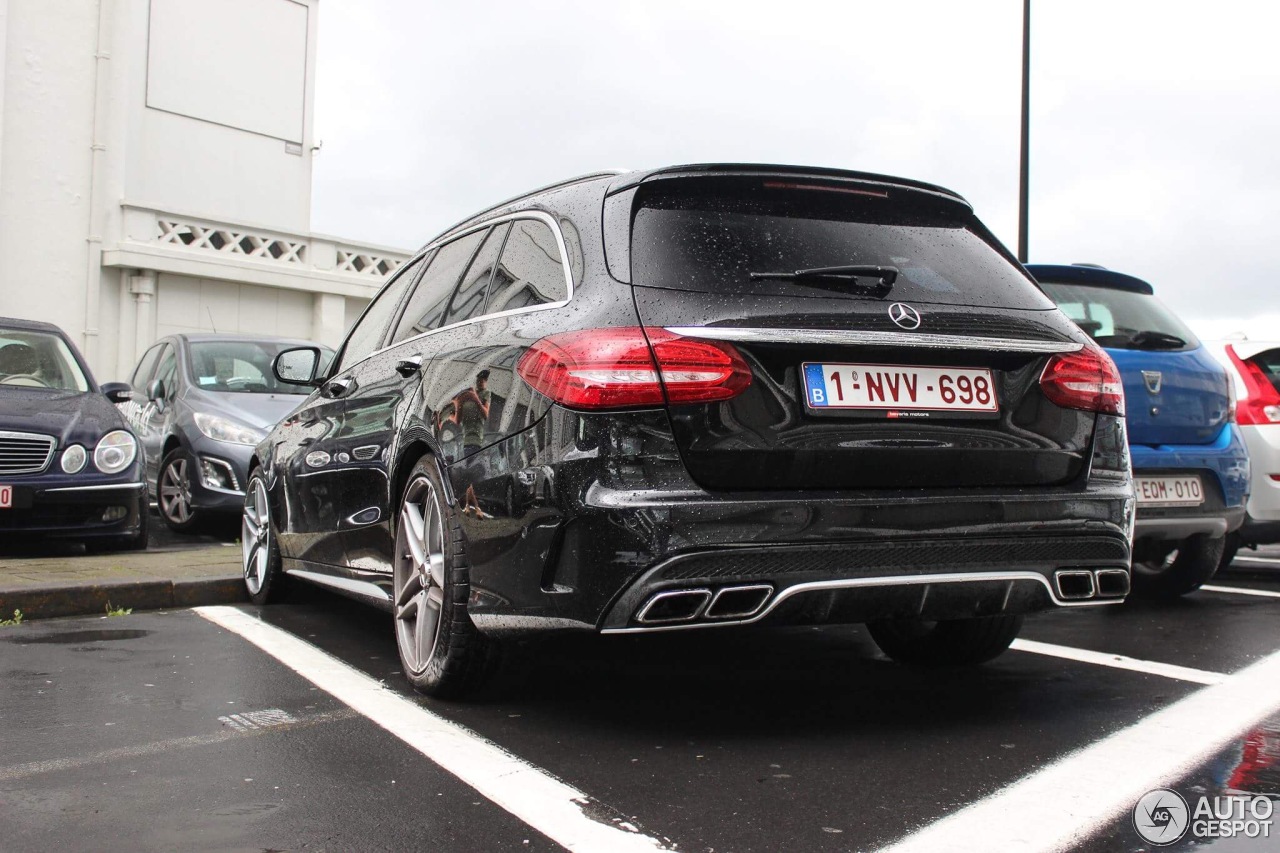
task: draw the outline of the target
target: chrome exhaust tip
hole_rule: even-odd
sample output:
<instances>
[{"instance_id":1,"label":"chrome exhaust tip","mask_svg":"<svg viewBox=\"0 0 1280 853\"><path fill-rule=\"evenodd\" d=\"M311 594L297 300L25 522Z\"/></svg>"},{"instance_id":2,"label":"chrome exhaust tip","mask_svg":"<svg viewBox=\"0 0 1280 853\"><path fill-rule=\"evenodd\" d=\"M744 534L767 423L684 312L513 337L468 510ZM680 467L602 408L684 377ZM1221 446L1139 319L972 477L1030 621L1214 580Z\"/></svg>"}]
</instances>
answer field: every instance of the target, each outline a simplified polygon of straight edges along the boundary
<instances>
[{"instance_id":1,"label":"chrome exhaust tip","mask_svg":"<svg viewBox=\"0 0 1280 853\"><path fill-rule=\"evenodd\" d=\"M709 589L696 589L694 590L671 590L657 593L651 596L635 617L637 622L644 624L660 624L692 621L698 617L713 597Z\"/></svg>"},{"instance_id":2,"label":"chrome exhaust tip","mask_svg":"<svg viewBox=\"0 0 1280 853\"><path fill-rule=\"evenodd\" d=\"M1105 569L1095 571L1097 592L1098 597L1107 598L1122 598L1130 592L1131 584L1130 572L1122 569Z\"/></svg>"},{"instance_id":3,"label":"chrome exhaust tip","mask_svg":"<svg viewBox=\"0 0 1280 853\"><path fill-rule=\"evenodd\" d=\"M757 614L764 606L772 594L773 588L770 584L725 587L718 590L703 615L709 619L735 619L748 618Z\"/></svg>"},{"instance_id":4,"label":"chrome exhaust tip","mask_svg":"<svg viewBox=\"0 0 1280 853\"><path fill-rule=\"evenodd\" d=\"M1055 572L1054 578L1059 597L1066 600L1081 600L1095 597L1097 592L1094 575L1091 571L1083 570L1062 570Z\"/></svg>"}]
</instances>

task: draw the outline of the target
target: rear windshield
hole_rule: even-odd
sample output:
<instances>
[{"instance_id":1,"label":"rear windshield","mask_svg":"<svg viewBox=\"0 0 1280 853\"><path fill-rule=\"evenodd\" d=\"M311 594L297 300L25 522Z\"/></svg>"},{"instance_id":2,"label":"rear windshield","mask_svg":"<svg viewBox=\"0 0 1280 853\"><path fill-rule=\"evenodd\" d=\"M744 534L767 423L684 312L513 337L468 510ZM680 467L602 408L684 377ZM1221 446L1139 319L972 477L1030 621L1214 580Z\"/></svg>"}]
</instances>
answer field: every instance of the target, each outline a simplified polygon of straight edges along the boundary
<instances>
[{"instance_id":1,"label":"rear windshield","mask_svg":"<svg viewBox=\"0 0 1280 853\"><path fill-rule=\"evenodd\" d=\"M906 190L863 191L807 186L772 180L689 179L645 190L639 201L632 227L632 280L635 285L735 295L877 298L836 283L808 280L752 279L750 274L849 265L892 266L899 274L885 300L1047 310L1053 305L1002 253L968 211L954 203Z\"/></svg>"},{"instance_id":2,"label":"rear windshield","mask_svg":"<svg viewBox=\"0 0 1280 853\"><path fill-rule=\"evenodd\" d=\"M1280 393L1280 349L1274 349L1256 355L1249 360L1257 364L1276 390Z\"/></svg>"},{"instance_id":3,"label":"rear windshield","mask_svg":"<svg viewBox=\"0 0 1280 853\"><path fill-rule=\"evenodd\" d=\"M1102 346L1116 349L1183 350L1199 346L1196 337L1175 315L1154 296L1122 290L1084 285L1041 282L1042 287L1066 315Z\"/></svg>"}]
</instances>

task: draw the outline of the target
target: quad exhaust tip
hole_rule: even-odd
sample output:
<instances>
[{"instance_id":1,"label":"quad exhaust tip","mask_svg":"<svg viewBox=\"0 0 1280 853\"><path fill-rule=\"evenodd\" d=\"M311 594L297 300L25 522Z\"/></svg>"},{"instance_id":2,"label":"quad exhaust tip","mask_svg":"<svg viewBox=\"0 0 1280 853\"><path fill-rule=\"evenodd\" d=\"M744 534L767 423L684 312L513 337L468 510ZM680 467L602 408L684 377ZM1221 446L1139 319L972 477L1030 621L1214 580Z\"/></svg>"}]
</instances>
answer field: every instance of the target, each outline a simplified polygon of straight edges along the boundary
<instances>
[{"instance_id":1,"label":"quad exhaust tip","mask_svg":"<svg viewBox=\"0 0 1280 853\"><path fill-rule=\"evenodd\" d=\"M1090 570L1062 570L1055 572L1054 579L1059 597L1065 600L1084 600L1096 598L1115 599L1126 597L1130 590L1130 573L1123 569L1112 569Z\"/></svg>"},{"instance_id":2,"label":"quad exhaust tip","mask_svg":"<svg viewBox=\"0 0 1280 853\"><path fill-rule=\"evenodd\" d=\"M750 618L761 611L773 593L773 586L766 584L723 587L713 593L710 589L669 590L653 594L635 616L636 621L642 624L668 624L690 622L700 618L708 620L726 620Z\"/></svg>"}]
</instances>

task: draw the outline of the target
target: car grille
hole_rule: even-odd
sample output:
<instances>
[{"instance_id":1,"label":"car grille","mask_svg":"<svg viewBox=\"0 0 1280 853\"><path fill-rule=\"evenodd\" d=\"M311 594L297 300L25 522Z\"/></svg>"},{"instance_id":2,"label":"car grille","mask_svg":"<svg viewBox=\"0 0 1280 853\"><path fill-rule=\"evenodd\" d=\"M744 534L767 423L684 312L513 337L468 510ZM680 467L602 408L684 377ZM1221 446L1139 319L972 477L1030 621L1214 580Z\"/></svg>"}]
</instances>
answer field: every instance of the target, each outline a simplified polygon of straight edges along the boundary
<instances>
[{"instance_id":1,"label":"car grille","mask_svg":"<svg viewBox=\"0 0 1280 853\"><path fill-rule=\"evenodd\" d=\"M39 473L47 468L53 456L56 441L53 437L35 434L11 432L0 432L0 475Z\"/></svg>"},{"instance_id":2,"label":"car grille","mask_svg":"<svg viewBox=\"0 0 1280 853\"><path fill-rule=\"evenodd\" d=\"M856 577L884 573L909 573L927 571L961 570L973 566L1018 567L1032 569L1039 565L1069 565L1103 563L1113 565L1127 564L1129 555L1123 540L1107 537L1046 537L1031 539L959 539L922 542L900 541L865 542L819 548L794 547L790 548L694 554L673 561L661 572L662 579L729 578L771 577L781 575L816 573L832 577Z\"/></svg>"}]
</instances>

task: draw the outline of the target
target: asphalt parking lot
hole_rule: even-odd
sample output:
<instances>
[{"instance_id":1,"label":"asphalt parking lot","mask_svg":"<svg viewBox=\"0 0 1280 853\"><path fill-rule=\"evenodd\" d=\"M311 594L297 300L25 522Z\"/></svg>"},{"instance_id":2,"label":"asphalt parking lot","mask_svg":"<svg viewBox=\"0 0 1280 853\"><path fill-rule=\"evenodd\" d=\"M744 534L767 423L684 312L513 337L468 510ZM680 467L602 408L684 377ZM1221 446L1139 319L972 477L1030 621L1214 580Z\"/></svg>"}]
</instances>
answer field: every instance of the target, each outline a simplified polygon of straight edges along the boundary
<instances>
[{"instance_id":1,"label":"asphalt parking lot","mask_svg":"<svg viewBox=\"0 0 1280 853\"><path fill-rule=\"evenodd\" d=\"M673 849L686 851L1075 849L1117 851L1149 850L1132 826L1133 786L1169 787L1184 795L1242 793L1280 800L1280 657L1280 556L1246 552L1211 588L1179 601L1047 614L1030 621L1015 649L985 667L960 671L916 670L887 662L858 627L558 640L515 648L494 694L468 704L440 703L415 696L401 677L389 617L321 591L303 590L273 608L242 606L36 621L0 630L0 850L555 850ZM1270 850L1280 845L1272 838L1191 839L1165 849Z\"/></svg>"}]
</instances>

